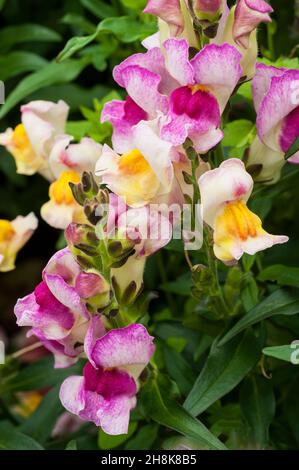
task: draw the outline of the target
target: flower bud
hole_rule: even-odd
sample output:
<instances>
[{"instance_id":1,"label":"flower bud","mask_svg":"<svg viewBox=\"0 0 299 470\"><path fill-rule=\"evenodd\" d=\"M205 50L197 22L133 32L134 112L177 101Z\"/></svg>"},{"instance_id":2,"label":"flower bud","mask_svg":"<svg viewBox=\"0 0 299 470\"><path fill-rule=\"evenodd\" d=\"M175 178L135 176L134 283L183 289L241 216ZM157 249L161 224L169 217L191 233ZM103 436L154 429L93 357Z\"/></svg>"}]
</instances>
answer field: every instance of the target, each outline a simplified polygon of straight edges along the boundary
<instances>
[{"instance_id":1,"label":"flower bud","mask_svg":"<svg viewBox=\"0 0 299 470\"><path fill-rule=\"evenodd\" d=\"M199 19L204 19L212 21L219 18L219 15L222 4L222 0L195 0L194 3L194 10L196 14Z\"/></svg>"},{"instance_id":2,"label":"flower bud","mask_svg":"<svg viewBox=\"0 0 299 470\"><path fill-rule=\"evenodd\" d=\"M106 307L109 304L111 296L110 295L110 286L106 279L101 274L90 271L91 272L82 272L77 276L75 286L77 291L81 297L88 300L88 305L93 307L96 310Z\"/></svg>"},{"instance_id":3,"label":"flower bud","mask_svg":"<svg viewBox=\"0 0 299 470\"><path fill-rule=\"evenodd\" d=\"M128 304L129 303L133 303L142 289L143 283L143 276L145 264L145 258L141 258L129 257L125 264L121 267L116 269L114 267L111 271L113 285L117 299L121 302Z\"/></svg>"},{"instance_id":4,"label":"flower bud","mask_svg":"<svg viewBox=\"0 0 299 470\"><path fill-rule=\"evenodd\" d=\"M94 178L92 173L84 172L81 179L81 182L77 184L71 183L70 184L71 189L74 197L77 202L82 206L84 205L86 201L93 199L99 193L99 188L97 183Z\"/></svg>"}]
</instances>

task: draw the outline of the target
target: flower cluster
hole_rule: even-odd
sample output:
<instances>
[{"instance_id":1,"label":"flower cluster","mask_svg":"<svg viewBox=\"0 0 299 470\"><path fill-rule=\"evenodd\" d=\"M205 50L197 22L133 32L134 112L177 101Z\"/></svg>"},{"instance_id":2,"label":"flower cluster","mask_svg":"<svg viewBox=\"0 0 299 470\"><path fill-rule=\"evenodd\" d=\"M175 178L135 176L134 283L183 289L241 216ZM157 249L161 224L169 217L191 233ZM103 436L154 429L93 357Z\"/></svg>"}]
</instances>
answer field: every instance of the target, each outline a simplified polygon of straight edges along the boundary
<instances>
[{"instance_id":1,"label":"flower cluster","mask_svg":"<svg viewBox=\"0 0 299 470\"><path fill-rule=\"evenodd\" d=\"M135 407L138 388L143 379L142 371L148 366L154 351L153 340L143 324L142 314L129 309L141 292L146 258L170 242L173 230L181 223L181 212L174 213L168 210L174 205L181 209L187 200L192 207L192 219L200 214L206 228L212 235L212 247L215 257L228 265L235 264L245 252L250 255L288 240L287 236L275 236L266 232L259 217L246 206L255 184L248 168L259 165L258 181L273 182L278 179L286 152L299 134L299 103L291 95L292 82L299 80L298 71L273 68L257 62L256 29L260 23L270 21L271 7L264 0L238 0L235 6L229 10L225 0L164 0L149 0L145 11L158 16L159 32L144 41L146 51L131 56L114 68L114 80L128 92L125 101L113 100L105 105L101 118L103 122L110 121L113 127L112 148L84 137L80 143L71 143L72 137L64 134L68 108L65 103L33 102L22 107L22 124L1 134L1 141L15 157L18 172L26 174L41 173L51 182L49 193L51 199L42 207L41 216L56 228L64 228L68 247L54 255L43 271L42 281L31 294L18 301L15 310L18 325L30 327L29 334L37 337L47 349L54 354L56 367L68 367L83 357L86 361L82 375L68 377L61 386L60 397L64 407L84 420L91 421L110 434L127 433L131 408ZM246 162L236 158L215 157L224 135L223 122L229 100L240 85L251 78L257 118L257 136L248 152ZM4 227L4 239L15 235ZM296 153L289 159L293 164L299 161ZM2 242L0 221L0 250Z\"/></svg>"}]
</instances>

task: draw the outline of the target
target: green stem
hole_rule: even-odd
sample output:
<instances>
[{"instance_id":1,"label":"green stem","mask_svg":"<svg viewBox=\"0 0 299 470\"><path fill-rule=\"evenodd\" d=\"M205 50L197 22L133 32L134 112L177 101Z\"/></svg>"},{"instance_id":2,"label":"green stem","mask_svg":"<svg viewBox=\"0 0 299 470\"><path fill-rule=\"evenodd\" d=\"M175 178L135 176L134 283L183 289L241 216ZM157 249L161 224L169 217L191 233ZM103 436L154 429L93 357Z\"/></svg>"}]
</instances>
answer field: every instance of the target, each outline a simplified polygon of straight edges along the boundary
<instances>
[{"instance_id":1,"label":"green stem","mask_svg":"<svg viewBox=\"0 0 299 470\"><path fill-rule=\"evenodd\" d=\"M196 222L196 207L200 199L200 193L199 189L196 175L196 171L198 167L198 158L191 160L192 175L193 187L192 211L192 217L191 222L192 220L191 226L191 230L195 230Z\"/></svg>"},{"instance_id":2,"label":"green stem","mask_svg":"<svg viewBox=\"0 0 299 470\"><path fill-rule=\"evenodd\" d=\"M213 276L214 281L217 294L215 298L216 302L217 312L218 315L224 313L224 315L227 319L229 316L229 310L227 304L223 295L223 292L219 281L218 270L218 263L212 250L211 236L211 232L209 228L205 226L204 245L207 258L207 263L210 270Z\"/></svg>"}]
</instances>

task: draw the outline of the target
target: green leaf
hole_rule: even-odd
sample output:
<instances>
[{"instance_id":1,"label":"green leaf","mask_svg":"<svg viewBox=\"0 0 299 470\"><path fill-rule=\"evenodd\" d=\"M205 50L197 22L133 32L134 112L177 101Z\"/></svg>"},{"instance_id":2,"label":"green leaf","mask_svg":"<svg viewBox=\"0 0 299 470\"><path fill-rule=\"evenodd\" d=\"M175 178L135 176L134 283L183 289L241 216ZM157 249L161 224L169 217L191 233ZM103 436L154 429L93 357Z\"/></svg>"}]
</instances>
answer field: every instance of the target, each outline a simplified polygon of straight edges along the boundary
<instances>
[{"instance_id":1,"label":"green leaf","mask_svg":"<svg viewBox=\"0 0 299 470\"><path fill-rule=\"evenodd\" d=\"M299 287L299 268L281 265L273 265L264 269L258 276L258 281L276 281L280 285L284 285L288 286Z\"/></svg>"},{"instance_id":2,"label":"green leaf","mask_svg":"<svg viewBox=\"0 0 299 470\"><path fill-rule=\"evenodd\" d=\"M71 375L76 375L81 373L82 369L82 364L81 362L67 369L54 369L53 358L51 357L47 357L39 361L24 368L20 371L11 376L2 379L0 386L0 393L23 391L31 391L54 386L61 383L66 378Z\"/></svg>"},{"instance_id":3,"label":"green leaf","mask_svg":"<svg viewBox=\"0 0 299 470\"><path fill-rule=\"evenodd\" d=\"M286 153L285 155L285 159L287 159L294 155L295 153L299 151L299 137L297 137L297 138Z\"/></svg>"},{"instance_id":4,"label":"green leaf","mask_svg":"<svg viewBox=\"0 0 299 470\"><path fill-rule=\"evenodd\" d=\"M165 377L159 375L158 378L151 376L141 391L139 397L139 401L144 410L146 415L158 423L162 425L199 442L204 446L211 449L225 450L226 448L201 422L192 416L179 404L169 398L169 383Z\"/></svg>"},{"instance_id":5,"label":"green leaf","mask_svg":"<svg viewBox=\"0 0 299 470\"><path fill-rule=\"evenodd\" d=\"M183 296L190 296L192 284L191 274L187 274L180 277L175 281L164 283L159 286L160 289L166 292L168 292Z\"/></svg>"},{"instance_id":6,"label":"green leaf","mask_svg":"<svg viewBox=\"0 0 299 470\"><path fill-rule=\"evenodd\" d=\"M113 449L120 446L121 445L125 442L133 435L136 430L138 423L136 422L131 422L129 425L128 433L127 434L115 435L109 435L105 433L102 429L99 430L98 439L98 444L100 449L105 450Z\"/></svg>"},{"instance_id":7,"label":"green leaf","mask_svg":"<svg viewBox=\"0 0 299 470\"><path fill-rule=\"evenodd\" d=\"M244 334L239 336L232 341L221 347L216 346L211 352L205 364L185 402L184 406L188 412L195 416L199 415L215 402L235 388L255 365L260 357L263 344L263 335L255 336L251 330L247 330Z\"/></svg>"},{"instance_id":8,"label":"green leaf","mask_svg":"<svg viewBox=\"0 0 299 470\"><path fill-rule=\"evenodd\" d=\"M238 89L237 94L248 100L252 100L251 86L251 82L248 81L241 85Z\"/></svg>"},{"instance_id":9,"label":"green leaf","mask_svg":"<svg viewBox=\"0 0 299 470\"><path fill-rule=\"evenodd\" d=\"M72 451L77 450L77 443L75 439L74 439L70 441L69 441L65 449L66 450L70 450Z\"/></svg>"},{"instance_id":10,"label":"green leaf","mask_svg":"<svg viewBox=\"0 0 299 470\"><path fill-rule=\"evenodd\" d=\"M187 395L189 393L196 378L196 376L193 371L192 368L182 355L182 354L164 344L163 349L165 362L167 370L170 376L177 384L179 389L183 395Z\"/></svg>"},{"instance_id":11,"label":"green leaf","mask_svg":"<svg viewBox=\"0 0 299 470\"><path fill-rule=\"evenodd\" d=\"M84 32L88 33L89 34L93 34L95 30L96 26L96 25L91 22L84 17L84 16L74 13L68 13L61 19L61 23L70 25L71 27L75 27L80 29Z\"/></svg>"},{"instance_id":12,"label":"green leaf","mask_svg":"<svg viewBox=\"0 0 299 470\"><path fill-rule=\"evenodd\" d=\"M260 448L265 448L269 441L269 427L275 415L275 398L271 382L269 379L265 379L264 377L252 376L245 381L240 391L240 401L242 412L249 429L249 442Z\"/></svg>"},{"instance_id":13,"label":"green leaf","mask_svg":"<svg viewBox=\"0 0 299 470\"><path fill-rule=\"evenodd\" d=\"M121 0L121 3L127 8L131 9L142 10L145 8L147 1L148 0Z\"/></svg>"},{"instance_id":14,"label":"green leaf","mask_svg":"<svg viewBox=\"0 0 299 470\"><path fill-rule=\"evenodd\" d=\"M5 81L21 73L35 71L40 69L48 63L45 59L38 55L30 52L22 51L17 52L12 52L0 57L1 80Z\"/></svg>"},{"instance_id":15,"label":"green leaf","mask_svg":"<svg viewBox=\"0 0 299 470\"><path fill-rule=\"evenodd\" d=\"M264 320L275 315L293 315L299 313L299 290L294 288L295 289L278 289L251 310L234 325L223 337L218 343L218 346L222 346L248 327Z\"/></svg>"},{"instance_id":16,"label":"green leaf","mask_svg":"<svg viewBox=\"0 0 299 470\"><path fill-rule=\"evenodd\" d=\"M0 450L43 450L43 448L40 444L30 437L18 431L9 423L5 422L0 422Z\"/></svg>"},{"instance_id":17,"label":"green leaf","mask_svg":"<svg viewBox=\"0 0 299 470\"><path fill-rule=\"evenodd\" d=\"M98 34L98 29L95 29L97 30L93 33L89 35L85 36L77 36L73 37L68 41L63 49L59 54L57 57L57 62L61 62L69 58L94 40Z\"/></svg>"},{"instance_id":18,"label":"green leaf","mask_svg":"<svg viewBox=\"0 0 299 470\"><path fill-rule=\"evenodd\" d=\"M144 38L154 33L157 27L153 24L144 24L137 20L129 16L121 16L123 17L108 18L104 19L99 25L98 32L103 32L112 33L122 42L126 43L130 43Z\"/></svg>"},{"instance_id":19,"label":"green leaf","mask_svg":"<svg viewBox=\"0 0 299 470\"><path fill-rule=\"evenodd\" d=\"M267 356L273 357L293 364L295 365L299 365L299 352L298 348L299 346L294 343L295 344L270 347L268 347L264 348L262 352Z\"/></svg>"},{"instance_id":20,"label":"green leaf","mask_svg":"<svg viewBox=\"0 0 299 470\"><path fill-rule=\"evenodd\" d=\"M7 98L5 104L1 107L0 118L3 118L11 109L28 95L38 90L51 85L71 82L76 79L83 69L88 65L89 60L86 56L76 60L68 60L61 64L53 62L48 64L40 70L31 74L31 75L25 77L14 89Z\"/></svg>"},{"instance_id":21,"label":"green leaf","mask_svg":"<svg viewBox=\"0 0 299 470\"><path fill-rule=\"evenodd\" d=\"M35 24L23 24L15 26L10 26L1 29L0 34L0 52L2 53L7 51L17 44L26 42L30 41L45 42L58 42L62 40L61 36L57 32L46 27L41 25Z\"/></svg>"},{"instance_id":22,"label":"green leaf","mask_svg":"<svg viewBox=\"0 0 299 470\"><path fill-rule=\"evenodd\" d=\"M251 143L252 137L253 139L255 129L255 125L251 121L242 119L228 123L225 127L225 134L223 139L222 144L227 147L236 147L238 148L243 147L249 143Z\"/></svg>"},{"instance_id":23,"label":"green leaf","mask_svg":"<svg viewBox=\"0 0 299 470\"><path fill-rule=\"evenodd\" d=\"M117 12L114 7L100 0L80 0L80 3L88 10L94 15L98 17L99 18L108 18L116 15L118 13Z\"/></svg>"},{"instance_id":24,"label":"green leaf","mask_svg":"<svg viewBox=\"0 0 299 470\"><path fill-rule=\"evenodd\" d=\"M83 121L68 121L66 125L66 132L74 137L74 139L78 141L89 133L91 126L90 122L82 120Z\"/></svg>"},{"instance_id":25,"label":"green leaf","mask_svg":"<svg viewBox=\"0 0 299 470\"><path fill-rule=\"evenodd\" d=\"M19 430L25 434L28 435L37 440L42 444L45 444L48 438L51 434L53 428L57 420L58 416L63 409L59 398L59 394L60 384L59 384L44 397L42 401L38 407L30 417L20 426Z\"/></svg>"},{"instance_id":26,"label":"green leaf","mask_svg":"<svg viewBox=\"0 0 299 470\"><path fill-rule=\"evenodd\" d=\"M129 440L125 446L125 450L149 450L152 446L157 437L159 426L156 424L148 424L137 430L139 431Z\"/></svg>"}]
</instances>

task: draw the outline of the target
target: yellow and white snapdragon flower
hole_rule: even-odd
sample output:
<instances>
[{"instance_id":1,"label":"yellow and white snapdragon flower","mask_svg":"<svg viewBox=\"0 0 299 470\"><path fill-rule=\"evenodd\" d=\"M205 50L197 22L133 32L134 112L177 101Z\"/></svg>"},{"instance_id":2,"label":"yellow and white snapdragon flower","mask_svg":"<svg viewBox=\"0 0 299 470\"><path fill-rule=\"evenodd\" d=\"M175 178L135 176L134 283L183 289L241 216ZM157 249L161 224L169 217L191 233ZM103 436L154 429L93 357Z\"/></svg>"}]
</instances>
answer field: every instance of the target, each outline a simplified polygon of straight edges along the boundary
<instances>
[{"instance_id":1,"label":"yellow and white snapdragon flower","mask_svg":"<svg viewBox=\"0 0 299 470\"><path fill-rule=\"evenodd\" d=\"M175 200L178 191L178 187L174 173L174 167L172 161L175 154L175 150L171 143L164 141L158 136L156 127L157 121L141 121L134 129L131 145L131 149L124 154L120 155L106 145L104 145L102 154L96 165L96 175L102 178L102 182L106 184L112 192L123 198L128 205L132 207L141 207L150 203L158 203L168 195Z\"/></svg>"},{"instance_id":2,"label":"yellow and white snapdragon flower","mask_svg":"<svg viewBox=\"0 0 299 470\"><path fill-rule=\"evenodd\" d=\"M38 224L38 220L32 212L25 217L19 216L12 221L0 219L0 272L6 272L14 269L16 257L19 251L26 243L36 229Z\"/></svg>"},{"instance_id":3,"label":"yellow and white snapdragon flower","mask_svg":"<svg viewBox=\"0 0 299 470\"><path fill-rule=\"evenodd\" d=\"M71 143L72 137L64 134L57 137L55 141L49 156L49 162L52 172L56 179L50 186L49 191L50 200L41 207L41 217L50 225L56 228L65 229L71 222L80 223L87 223L82 207L74 200L69 183L78 184L81 180L83 171L94 172L95 165L102 153L102 145L97 143L89 138L83 138L80 143Z\"/></svg>"},{"instance_id":4,"label":"yellow and white snapdragon flower","mask_svg":"<svg viewBox=\"0 0 299 470\"><path fill-rule=\"evenodd\" d=\"M56 103L48 101L37 100L26 104L21 107L21 123L16 126L15 129L8 128L4 133L0 134L0 144L4 146L11 153L15 160L18 173L28 175L39 173L51 182L55 178L49 166L48 158L56 137L65 132L65 126L69 108L65 102L61 100Z\"/></svg>"},{"instance_id":5,"label":"yellow and white snapdragon flower","mask_svg":"<svg viewBox=\"0 0 299 470\"><path fill-rule=\"evenodd\" d=\"M257 252L271 247L276 244L281 244L288 241L288 237L271 235L264 230L262 226L262 222L258 216L248 209L246 204L251 194L253 187L253 181L251 176L246 172L245 167L242 161L238 159L230 159L223 162L218 168L208 171L201 176L198 181L201 195L202 213L203 220L214 230L214 252L216 257L227 264L234 264L245 253L253 255Z\"/></svg>"}]
</instances>

